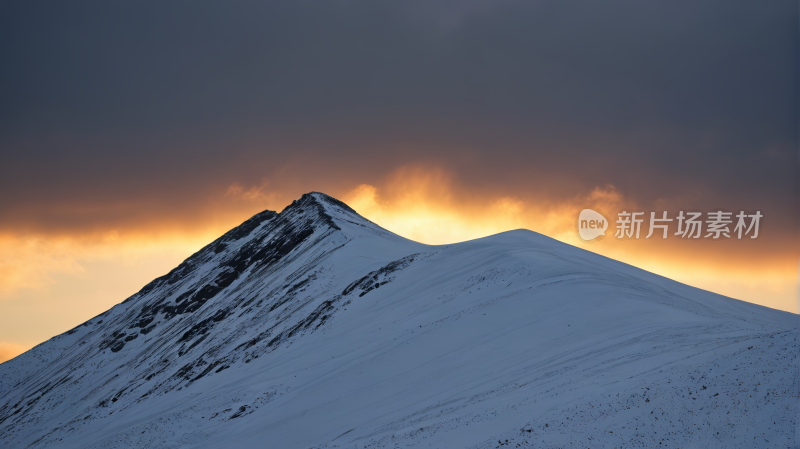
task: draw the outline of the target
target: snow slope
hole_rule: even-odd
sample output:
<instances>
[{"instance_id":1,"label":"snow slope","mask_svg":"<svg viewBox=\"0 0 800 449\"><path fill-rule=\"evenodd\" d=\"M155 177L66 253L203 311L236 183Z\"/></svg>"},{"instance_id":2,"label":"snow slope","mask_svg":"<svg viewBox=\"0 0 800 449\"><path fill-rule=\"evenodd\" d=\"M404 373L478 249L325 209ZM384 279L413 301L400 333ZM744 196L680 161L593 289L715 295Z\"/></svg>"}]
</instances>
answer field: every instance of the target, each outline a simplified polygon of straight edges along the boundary
<instances>
[{"instance_id":1,"label":"snow slope","mask_svg":"<svg viewBox=\"0 0 800 449\"><path fill-rule=\"evenodd\" d=\"M303 196L279 214L269 210L252 217L113 309L0 365L0 448L220 448L534 447L539 448L707 447L770 448L796 447L798 347L796 331L797 316L702 291L521 229L454 245L429 246L403 239L361 217L344 204L319 192Z\"/></svg>"}]
</instances>

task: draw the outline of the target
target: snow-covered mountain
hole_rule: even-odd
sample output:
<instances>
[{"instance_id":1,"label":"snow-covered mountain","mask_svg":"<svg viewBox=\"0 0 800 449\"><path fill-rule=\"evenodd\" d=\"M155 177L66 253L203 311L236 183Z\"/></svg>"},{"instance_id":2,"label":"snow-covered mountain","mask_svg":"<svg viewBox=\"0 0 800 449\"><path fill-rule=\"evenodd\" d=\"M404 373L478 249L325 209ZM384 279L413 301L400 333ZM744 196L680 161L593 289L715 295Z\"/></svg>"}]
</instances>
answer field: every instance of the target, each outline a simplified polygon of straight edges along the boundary
<instances>
[{"instance_id":1,"label":"snow-covered mountain","mask_svg":"<svg viewBox=\"0 0 800 449\"><path fill-rule=\"evenodd\" d=\"M255 215L109 311L0 365L0 448L225 448L530 447L541 448L704 447L777 448L796 447L798 347L795 330L797 316L702 291L522 229L453 245L429 246L404 239L359 216L345 204L323 194L311 192L278 213L267 211Z\"/></svg>"}]
</instances>

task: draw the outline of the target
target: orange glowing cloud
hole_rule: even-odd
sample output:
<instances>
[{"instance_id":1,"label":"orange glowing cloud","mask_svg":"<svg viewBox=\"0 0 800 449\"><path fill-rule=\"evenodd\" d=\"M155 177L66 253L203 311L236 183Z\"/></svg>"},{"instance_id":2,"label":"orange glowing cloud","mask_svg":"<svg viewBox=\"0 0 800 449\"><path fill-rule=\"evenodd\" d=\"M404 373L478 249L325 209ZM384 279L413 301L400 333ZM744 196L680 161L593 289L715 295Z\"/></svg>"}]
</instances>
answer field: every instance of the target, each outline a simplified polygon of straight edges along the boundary
<instances>
[{"instance_id":1,"label":"orange glowing cloud","mask_svg":"<svg viewBox=\"0 0 800 449\"><path fill-rule=\"evenodd\" d=\"M570 197L556 197L554 192L514 189L502 190L466 185L452 172L432 166L407 165L365 184L344 183L315 187L341 199L365 217L404 237L430 244L452 243L486 236L522 227L697 287L782 310L797 312L797 260L794 247L766 232L759 241L687 242L676 238L627 241L615 239L613 224L605 236L586 243L577 234L577 216L584 207L596 210L614 223L616 210L647 210L612 185L598 185ZM309 189L287 188L281 180L262 180L254 184L231 183L203 201L194 200L199 210L187 215L182 210L159 217L146 214L140 219L83 230L67 229L20 232L4 229L0 233L0 343L0 359L11 357L114 306L234 226L265 209L280 210Z\"/></svg>"},{"instance_id":2,"label":"orange glowing cloud","mask_svg":"<svg viewBox=\"0 0 800 449\"><path fill-rule=\"evenodd\" d=\"M11 357L108 309L134 293L151 280L166 273L219 234L156 233L151 231L146 233L124 232L110 232L78 236L54 235L0 235L0 343L0 361Z\"/></svg>"},{"instance_id":3,"label":"orange glowing cloud","mask_svg":"<svg viewBox=\"0 0 800 449\"><path fill-rule=\"evenodd\" d=\"M188 254L200 248L212 236L199 234L192 235L170 234L155 235L147 233L108 231L109 232L78 236L56 235L0 235L0 301L22 289L38 291L48 291L55 283L54 278L60 275L68 275L78 277L86 275L85 261L113 260L127 264L137 264L159 252L172 252Z\"/></svg>"},{"instance_id":4,"label":"orange glowing cloud","mask_svg":"<svg viewBox=\"0 0 800 449\"><path fill-rule=\"evenodd\" d=\"M266 178L262 178L261 183L258 185L247 188L236 182L230 185L226 192L226 198L229 198L241 201L254 202L263 204L268 203L276 203L279 197L277 193L274 191L269 190L270 181Z\"/></svg>"},{"instance_id":5,"label":"orange glowing cloud","mask_svg":"<svg viewBox=\"0 0 800 449\"><path fill-rule=\"evenodd\" d=\"M256 213L266 209L281 209L293 199L292 194L270 190L270 183L265 179L252 187L235 183L203 201L192 198L198 209L187 215L183 210L153 214L141 214L121 222L109 222L82 228L29 229L24 227L0 229L0 342L5 342L5 357L10 357L51 337L67 330L123 301L153 279L166 273L199 249ZM119 205L111 204L109 208L114 209Z\"/></svg>"},{"instance_id":6,"label":"orange glowing cloud","mask_svg":"<svg viewBox=\"0 0 800 449\"><path fill-rule=\"evenodd\" d=\"M793 253L777 249L786 243L762 239L756 247L751 241L712 242L706 241L683 241L676 237L665 240L658 239L627 241L615 240L613 225L604 237L588 243L580 239L577 232L577 218L581 209L589 208L602 212L613 224L617 210L645 210L632 200L623 196L613 185L598 186L585 193L566 200L552 200L546 197L535 198L491 192L475 192L457 185L445 170L408 166L397 170L380 186L362 184L343 195L343 200L367 218L404 237L430 244L452 243L486 236L513 229L529 229L568 243L645 269L688 284L736 298L797 313L797 265Z\"/></svg>"},{"instance_id":7,"label":"orange glowing cloud","mask_svg":"<svg viewBox=\"0 0 800 449\"><path fill-rule=\"evenodd\" d=\"M569 201L554 201L548 198L539 198L534 201L522 197L491 192L460 192L447 172L437 169L428 169L420 167L403 167L392 174L380 188L364 183L344 195L343 200L361 214L405 237L428 244L443 244L478 238L513 229L526 228L574 244L578 243L575 227L575 219L582 208L590 207L599 211L612 210L622 207L636 207L631 201L627 200L611 185L598 187Z\"/></svg>"}]
</instances>

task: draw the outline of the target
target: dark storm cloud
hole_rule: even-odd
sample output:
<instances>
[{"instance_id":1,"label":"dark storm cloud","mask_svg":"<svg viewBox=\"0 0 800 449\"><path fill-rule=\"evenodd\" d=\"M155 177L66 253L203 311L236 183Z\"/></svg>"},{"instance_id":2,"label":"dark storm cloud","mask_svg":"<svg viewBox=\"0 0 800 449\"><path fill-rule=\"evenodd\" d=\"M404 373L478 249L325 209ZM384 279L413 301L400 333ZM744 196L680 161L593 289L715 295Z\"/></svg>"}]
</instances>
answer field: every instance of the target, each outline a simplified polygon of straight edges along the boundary
<instances>
[{"instance_id":1,"label":"dark storm cloud","mask_svg":"<svg viewBox=\"0 0 800 449\"><path fill-rule=\"evenodd\" d=\"M262 177L286 179L298 192L373 182L405 163L432 164L453 171L464 188L517 192L524 196L570 197L598 185L612 184L644 205L669 197L703 208L770 208L784 228L790 225L796 174L798 9L796 1L636 1L367 2L145 1L2 2L0 10L0 222L42 226L106 219L117 212L121 221L142 210L181 214L232 182L257 183Z\"/></svg>"}]
</instances>

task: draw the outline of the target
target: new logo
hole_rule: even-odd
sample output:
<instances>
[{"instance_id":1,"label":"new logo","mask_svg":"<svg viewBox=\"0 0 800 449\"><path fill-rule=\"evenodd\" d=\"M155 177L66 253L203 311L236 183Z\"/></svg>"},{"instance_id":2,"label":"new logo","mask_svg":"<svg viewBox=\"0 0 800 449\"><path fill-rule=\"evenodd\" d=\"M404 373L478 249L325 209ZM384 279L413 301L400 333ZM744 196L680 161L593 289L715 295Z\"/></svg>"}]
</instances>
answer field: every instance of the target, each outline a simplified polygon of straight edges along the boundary
<instances>
[{"instance_id":1,"label":"new logo","mask_svg":"<svg viewBox=\"0 0 800 449\"><path fill-rule=\"evenodd\" d=\"M585 209L580 212L579 219L579 235L584 240L591 240L601 235L605 236L605 232L608 227L608 221L599 213L590 209Z\"/></svg>"}]
</instances>

